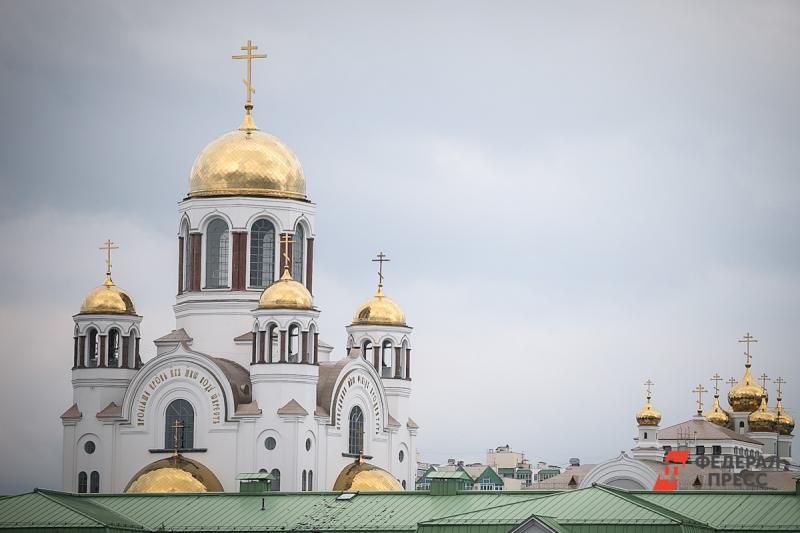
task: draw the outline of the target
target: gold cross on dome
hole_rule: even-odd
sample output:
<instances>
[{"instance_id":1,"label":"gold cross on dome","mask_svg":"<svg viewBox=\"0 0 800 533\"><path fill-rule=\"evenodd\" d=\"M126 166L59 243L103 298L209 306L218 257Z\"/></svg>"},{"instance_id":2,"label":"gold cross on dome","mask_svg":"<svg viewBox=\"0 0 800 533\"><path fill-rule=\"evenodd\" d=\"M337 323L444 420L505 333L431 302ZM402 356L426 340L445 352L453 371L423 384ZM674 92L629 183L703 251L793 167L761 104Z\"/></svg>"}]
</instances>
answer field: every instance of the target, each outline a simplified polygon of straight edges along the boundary
<instances>
[{"instance_id":1,"label":"gold cross on dome","mask_svg":"<svg viewBox=\"0 0 800 533\"><path fill-rule=\"evenodd\" d=\"M746 343L746 349L745 353L746 359L746 365L750 365L751 356L750 353L750 344L759 342L748 331L741 339L737 341L740 343Z\"/></svg>"},{"instance_id":2,"label":"gold cross on dome","mask_svg":"<svg viewBox=\"0 0 800 533\"><path fill-rule=\"evenodd\" d=\"M119 246L112 246L115 244L108 238L103 247L98 248L101 250L105 250L107 254L106 261L106 275L109 276L111 275L111 270L112 266L111 259L111 251L114 250L119 249Z\"/></svg>"},{"instance_id":3,"label":"gold cross on dome","mask_svg":"<svg viewBox=\"0 0 800 533\"><path fill-rule=\"evenodd\" d=\"M284 272L289 274L290 270L290 264L291 262L289 254L289 246L293 244L293 240L290 234L287 233L282 235L281 239L281 243L284 247L284 251L282 252L282 256L284 260Z\"/></svg>"},{"instance_id":4,"label":"gold cross on dome","mask_svg":"<svg viewBox=\"0 0 800 533\"><path fill-rule=\"evenodd\" d=\"M698 394L697 406L697 410L698 414L702 413L703 404L702 399L702 394L708 391L704 388L702 384L698 384L698 386L691 391Z\"/></svg>"},{"instance_id":5,"label":"gold cross on dome","mask_svg":"<svg viewBox=\"0 0 800 533\"><path fill-rule=\"evenodd\" d=\"M173 456L177 457L178 453L179 445L179 430L183 428L183 424L179 420L175 420L172 425L173 431Z\"/></svg>"},{"instance_id":6,"label":"gold cross on dome","mask_svg":"<svg viewBox=\"0 0 800 533\"><path fill-rule=\"evenodd\" d=\"M762 387L765 391L766 389L766 382L771 380L768 375L764 372L763 372L759 379L762 383Z\"/></svg>"},{"instance_id":7,"label":"gold cross on dome","mask_svg":"<svg viewBox=\"0 0 800 533\"><path fill-rule=\"evenodd\" d=\"M714 387L715 395L719 395L719 383L723 380L718 373L716 373L709 379L714 382Z\"/></svg>"},{"instance_id":8,"label":"gold cross on dome","mask_svg":"<svg viewBox=\"0 0 800 533\"><path fill-rule=\"evenodd\" d=\"M383 287L384 276L382 272L383 267L383 263L391 261L383 252L377 253L376 259L372 259L372 262L379 262L379 269L378 273L379 283L378 285L379 289Z\"/></svg>"},{"instance_id":9,"label":"gold cross on dome","mask_svg":"<svg viewBox=\"0 0 800 533\"><path fill-rule=\"evenodd\" d=\"M780 376L774 380L774 382L777 386L778 399L779 398L781 398L782 394L782 385L788 382L782 378Z\"/></svg>"},{"instance_id":10,"label":"gold cross on dome","mask_svg":"<svg viewBox=\"0 0 800 533\"><path fill-rule=\"evenodd\" d=\"M248 106L252 107L252 94L254 90L252 86L251 74L252 60L257 59L267 58L267 54L253 54L252 52L258 48L257 46L252 44L252 43L249 39L246 44L240 48L241 50L247 52L243 55L236 55L232 56L232 59L245 59L247 62L247 67L246 72L247 78L243 80L246 87L246 107Z\"/></svg>"},{"instance_id":11,"label":"gold cross on dome","mask_svg":"<svg viewBox=\"0 0 800 533\"><path fill-rule=\"evenodd\" d=\"M649 378L644 384L646 387L647 395L648 399L651 397L652 391L651 389L654 384Z\"/></svg>"},{"instance_id":12,"label":"gold cross on dome","mask_svg":"<svg viewBox=\"0 0 800 533\"><path fill-rule=\"evenodd\" d=\"M725 382L730 385L731 388L737 384L738 382L735 378L731 377Z\"/></svg>"}]
</instances>

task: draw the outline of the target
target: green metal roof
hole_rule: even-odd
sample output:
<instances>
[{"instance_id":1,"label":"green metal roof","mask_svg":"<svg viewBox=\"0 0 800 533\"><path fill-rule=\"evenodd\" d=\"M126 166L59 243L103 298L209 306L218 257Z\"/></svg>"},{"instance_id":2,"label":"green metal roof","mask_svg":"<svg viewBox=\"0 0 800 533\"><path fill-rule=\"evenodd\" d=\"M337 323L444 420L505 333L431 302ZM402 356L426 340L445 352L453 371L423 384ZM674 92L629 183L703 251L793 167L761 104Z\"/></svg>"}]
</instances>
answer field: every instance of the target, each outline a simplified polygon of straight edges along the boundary
<instances>
[{"instance_id":1,"label":"green metal roof","mask_svg":"<svg viewBox=\"0 0 800 533\"><path fill-rule=\"evenodd\" d=\"M255 480L259 481L268 480L275 480L276 478L271 473L263 472L259 472L257 473L241 473L236 476L236 480Z\"/></svg>"},{"instance_id":2,"label":"green metal roof","mask_svg":"<svg viewBox=\"0 0 800 533\"><path fill-rule=\"evenodd\" d=\"M472 479L467 473L462 470L458 470L456 471L436 471L429 473L426 477L430 479L460 479L470 481L472 481Z\"/></svg>"}]
</instances>

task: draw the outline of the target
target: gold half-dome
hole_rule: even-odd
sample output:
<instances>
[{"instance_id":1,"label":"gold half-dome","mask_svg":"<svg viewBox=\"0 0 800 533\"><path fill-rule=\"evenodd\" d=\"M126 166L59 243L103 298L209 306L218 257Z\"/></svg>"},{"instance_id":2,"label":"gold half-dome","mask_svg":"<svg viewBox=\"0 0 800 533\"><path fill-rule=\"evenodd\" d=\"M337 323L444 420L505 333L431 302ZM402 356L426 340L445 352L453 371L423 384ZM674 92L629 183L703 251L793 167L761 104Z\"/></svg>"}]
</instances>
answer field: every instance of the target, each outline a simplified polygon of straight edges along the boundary
<instances>
[{"instance_id":1,"label":"gold half-dome","mask_svg":"<svg viewBox=\"0 0 800 533\"><path fill-rule=\"evenodd\" d=\"M84 299L81 306L79 314L113 314L136 315L134 305L127 293L115 285L108 273L104 283L91 291Z\"/></svg>"},{"instance_id":2,"label":"gold half-dome","mask_svg":"<svg viewBox=\"0 0 800 533\"><path fill-rule=\"evenodd\" d=\"M795 427L795 422L792 416L783 410L781 398L778 398L775 409L776 417L776 430L782 435L790 435Z\"/></svg>"},{"instance_id":3,"label":"gold half-dome","mask_svg":"<svg viewBox=\"0 0 800 533\"><path fill-rule=\"evenodd\" d=\"M743 379L728 392L728 400L731 407L735 412L752 412L759 408L762 399L768 400L768 395L765 389L755 382L752 377L750 370L750 365L746 365L746 369Z\"/></svg>"},{"instance_id":4,"label":"gold half-dome","mask_svg":"<svg viewBox=\"0 0 800 533\"><path fill-rule=\"evenodd\" d=\"M336 479L333 488L334 491L354 492L370 492L403 491L402 485L388 472L376 466L365 462L360 458L348 465L342 470Z\"/></svg>"},{"instance_id":5,"label":"gold half-dome","mask_svg":"<svg viewBox=\"0 0 800 533\"><path fill-rule=\"evenodd\" d=\"M146 466L134 475L125 490L126 493L187 493L210 492L222 492L223 488L216 476L205 466L197 462L179 455L174 457L159 460Z\"/></svg>"},{"instance_id":6,"label":"gold half-dome","mask_svg":"<svg viewBox=\"0 0 800 533\"><path fill-rule=\"evenodd\" d=\"M353 324L368 325L379 325L406 326L405 314L398 304L391 299L385 296L381 287L379 287L375 295L363 303L356 312L353 319Z\"/></svg>"},{"instance_id":7,"label":"gold half-dome","mask_svg":"<svg viewBox=\"0 0 800 533\"><path fill-rule=\"evenodd\" d=\"M309 310L313 308L313 300L309 291L300 283L292 279L288 269L285 269L281 279L273 283L262 292L258 306L259 309L300 309Z\"/></svg>"},{"instance_id":8,"label":"gold half-dome","mask_svg":"<svg viewBox=\"0 0 800 533\"><path fill-rule=\"evenodd\" d=\"M636 420L639 425L644 426L657 426L661 420L661 415L658 411L654 409L650 401L652 397L648 396L644 407L636 413Z\"/></svg>"},{"instance_id":9,"label":"gold half-dome","mask_svg":"<svg viewBox=\"0 0 800 533\"><path fill-rule=\"evenodd\" d=\"M281 141L275 137L257 129L248 113L239 129L224 134L207 145L196 158L190 174L189 197L222 196L267 196L305 199L305 180L301 165L293 152Z\"/></svg>"},{"instance_id":10,"label":"gold half-dome","mask_svg":"<svg viewBox=\"0 0 800 533\"><path fill-rule=\"evenodd\" d=\"M703 414L708 421L726 428L730 420L730 417L728 413L722 409L719 403L719 395L715 393L713 404L710 410Z\"/></svg>"},{"instance_id":11,"label":"gold half-dome","mask_svg":"<svg viewBox=\"0 0 800 533\"><path fill-rule=\"evenodd\" d=\"M776 422L776 413L770 410L767 405L766 399L762 398L761 403L758 409L749 415L748 422L750 431L759 432L771 432L775 430Z\"/></svg>"}]
</instances>

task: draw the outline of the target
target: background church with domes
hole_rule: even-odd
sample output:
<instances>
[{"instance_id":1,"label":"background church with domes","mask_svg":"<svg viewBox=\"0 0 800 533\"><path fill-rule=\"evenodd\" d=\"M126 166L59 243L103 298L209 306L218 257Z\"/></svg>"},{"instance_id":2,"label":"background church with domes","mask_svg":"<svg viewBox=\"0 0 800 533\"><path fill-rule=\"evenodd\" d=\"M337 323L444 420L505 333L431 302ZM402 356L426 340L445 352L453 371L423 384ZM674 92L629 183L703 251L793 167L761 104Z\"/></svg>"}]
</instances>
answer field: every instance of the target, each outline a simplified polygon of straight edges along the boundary
<instances>
[{"instance_id":1,"label":"background church with domes","mask_svg":"<svg viewBox=\"0 0 800 533\"><path fill-rule=\"evenodd\" d=\"M357 309L346 331L346 356L333 361L331 346L321 340L317 322L320 312L313 299L315 205L306 196L304 175L298 159L282 141L258 129L252 117L251 61L261 56L249 40L235 59L244 59L247 66L245 117L239 128L214 140L201 151L191 169L187 196L178 204L177 234L178 256L174 329L162 326L167 334L155 340L155 356L143 358L139 339L144 317L137 315L133 299L112 281L111 254L115 243L105 242L107 268L104 282L88 294L74 318L72 404L63 414L63 490L78 492L182 492L238 490L237 476L259 473L270 480L272 490L401 490L415 486L417 427L410 414L412 332L400 307L383 293L383 253L378 255L379 279L376 293Z\"/></svg>"}]
</instances>

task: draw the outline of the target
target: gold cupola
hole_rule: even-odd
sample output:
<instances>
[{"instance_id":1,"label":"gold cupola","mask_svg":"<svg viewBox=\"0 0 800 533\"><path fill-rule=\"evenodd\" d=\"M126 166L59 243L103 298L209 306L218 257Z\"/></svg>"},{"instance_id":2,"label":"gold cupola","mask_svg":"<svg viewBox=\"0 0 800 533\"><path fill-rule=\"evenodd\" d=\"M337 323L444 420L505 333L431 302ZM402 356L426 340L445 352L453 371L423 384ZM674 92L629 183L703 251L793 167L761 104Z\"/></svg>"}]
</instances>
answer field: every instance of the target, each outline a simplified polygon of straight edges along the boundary
<instances>
[{"instance_id":1,"label":"gold cupola","mask_svg":"<svg viewBox=\"0 0 800 533\"><path fill-rule=\"evenodd\" d=\"M305 199L305 181L301 165L292 151L279 139L257 129L252 117L251 59L267 58L265 54L252 54L258 48L249 41L242 49L246 54L232 57L236 59L247 59L247 67L245 116L239 128L223 135L208 144L197 157L191 170L188 197L239 196L260 196Z\"/></svg>"},{"instance_id":2,"label":"gold cupola","mask_svg":"<svg viewBox=\"0 0 800 533\"><path fill-rule=\"evenodd\" d=\"M751 365L748 362L745 366L745 374L740 382L730 389L728 393L728 400L731 407L735 412L752 412L758 409L762 400L768 400L768 395L766 390L754 381L750 369Z\"/></svg>"},{"instance_id":3,"label":"gold cupola","mask_svg":"<svg viewBox=\"0 0 800 533\"><path fill-rule=\"evenodd\" d=\"M405 316L403 311L396 302L384 295L382 286L379 286L374 296L363 303L356 312L353 319L353 324L366 325L377 325L406 326Z\"/></svg>"},{"instance_id":4,"label":"gold cupola","mask_svg":"<svg viewBox=\"0 0 800 533\"><path fill-rule=\"evenodd\" d=\"M749 415L748 422L750 431L757 432L770 432L775 431L776 425L776 413L768 408L766 398L762 397L760 405L758 409Z\"/></svg>"},{"instance_id":5,"label":"gold cupola","mask_svg":"<svg viewBox=\"0 0 800 533\"><path fill-rule=\"evenodd\" d=\"M101 285L95 288L87 294L82 303L79 314L105 314L128 315L135 316L136 312L132 300L126 292L115 285L111 276L111 250L119 248L112 245L114 244L109 238L101 249L107 252L105 281Z\"/></svg>"},{"instance_id":6,"label":"gold cupola","mask_svg":"<svg viewBox=\"0 0 800 533\"><path fill-rule=\"evenodd\" d=\"M340 473L336 479L333 486L333 491L352 492L383 492L404 491L403 487L392 474L374 465L365 462L363 458L361 456L353 462L347 465Z\"/></svg>"},{"instance_id":7,"label":"gold cupola","mask_svg":"<svg viewBox=\"0 0 800 533\"><path fill-rule=\"evenodd\" d=\"M313 309L313 300L309 291L300 283L292 279L289 268L285 267L281 278L267 287L262 293L258 305L258 309L296 309L309 310Z\"/></svg>"},{"instance_id":8,"label":"gold cupola","mask_svg":"<svg viewBox=\"0 0 800 533\"><path fill-rule=\"evenodd\" d=\"M641 410L637 412L635 417L638 425L643 426L658 426L661 420L661 415L658 411L654 409L651 403L651 392L650 387L653 383L649 380L646 382L647 388L647 392L645 405Z\"/></svg>"},{"instance_id":9,"label":"gold cupola","mask_svg":"<svg viewBox=\"0 0 800 533\"><path fill-rule=\"evenodd\" d=\"M704 414L706 420L722 427L727 427L730 420L730 415L721 408L719 401L719 394L715 392L713 404L710 410Z\"/></svg>"},{"instance_id":10,"label":"gold cupola","mask_svg":"<svg viewBox=\"0 0 800 533\"><path fill-rule=\"evenodd\" d=\"M775 410L776 418L776 431L783 435L791 435L795 426L795 422L792 416L785 411L782 406L782 398L778 397Z\"/></svg>"},{"instance_id":11,"label":"gold cupola","mask_svg":"<svg viewBox=\"0 0 800 533\"><path fill-rule=\"evenodd\" d=\"M223 487L213 472L200 463L177 454L172 457L159 460L147 465L133 476L124 492L129 493L189 493L212 492L223 492Z\"/></svg>"}]
</instances>

